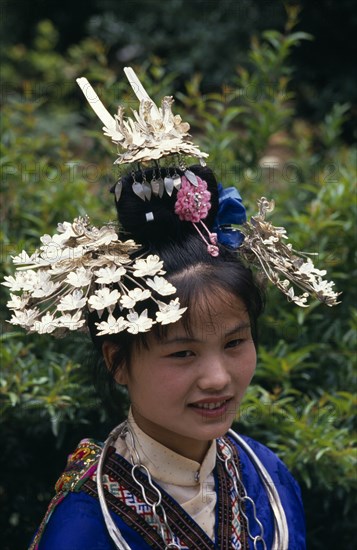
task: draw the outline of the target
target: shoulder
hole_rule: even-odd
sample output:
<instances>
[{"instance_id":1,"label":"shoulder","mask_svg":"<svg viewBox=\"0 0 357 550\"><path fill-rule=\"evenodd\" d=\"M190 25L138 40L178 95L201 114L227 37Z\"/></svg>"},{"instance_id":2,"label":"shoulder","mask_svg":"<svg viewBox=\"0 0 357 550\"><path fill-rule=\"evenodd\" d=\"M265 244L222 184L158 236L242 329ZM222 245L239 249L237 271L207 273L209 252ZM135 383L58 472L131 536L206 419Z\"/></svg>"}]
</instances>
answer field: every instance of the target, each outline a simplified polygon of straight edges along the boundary
<instances>
[{"instance_id":1,"label":"shoulder","mask_svg":"<svg viewBox=\"0 0 357 550\"><path fill-rule=\"evenodd\" d=\"M55 485L56 493L63 492L74 491L78 490L83 482L95 472L103 444L93 439L82 439L74 451L68 457L66 468Z\"/></svg>"},{"instance_id":2,"label":"shoulder","mask_svg":"<svg viewBox=\"0 0 357 550\"><path fill-rule=\"evenodd\" d=\"M270 449L261 443L247 436L239 435L235 433L236 439L229 434L228 435L238 449L242 461L244 466L248 461L254 465L255 457L262 463L269 473L271 475L278 478L280 483L288 482L293 484L294 488L300 493L299 487L297 483L282 460Z\"/></svg>"},{"instance_id":3,"label":"shoulder","mask_svg":"<svg viewBox=\"0 0 357 550\"><path fill-rule=\"evenodd\" d=\"M95 474L102 446L99 442L91 439L83 439L68 457L67 464L64 471L59 478L55 486L56 494L49 505L47 511L30 547L31 550L44 549L71 548L76 549L76 538L89 535L98 532L101 516L101 512L97 502L87 494L80 492L82 487L86 480ZM102 548L111 548L106 545ZM85 545L88 549L93 547ZM95 546L99 550L100 546Z\"/></svg>"},{"instance_id":4,"label":"shoulder","mask_svg":"<svg viewBox=\"0 0 357 550\"><path fill-rule=\"evenodd\" d=\"M108 532L95 488L95 482L97 467L102 445L92 440L83 440L69 457L66 468L56 484L56 494L49 506L46 514L28 550L115 550L116 547ZM134 550L145 550L150 548L135 528L129 526L121 516L110 510L110 514L114 522L122 534L130 543L130 547ZM118 457L113 448L113 458Z\"/></svg>"},{"instance_id":5,"label":"shoulder","mask_svg":"<svg viewBox=\"0 0 357 550\"><path fill-rule=\"evenodd\" d=\"M101 510L98 501L92 497L82 492L67 494L56 507L47 523L37 546L33 546L37 550L63 550L64 548L74 550L111 550L115 548L108 535L102 516Z\"/></svg>"}]
</instances>

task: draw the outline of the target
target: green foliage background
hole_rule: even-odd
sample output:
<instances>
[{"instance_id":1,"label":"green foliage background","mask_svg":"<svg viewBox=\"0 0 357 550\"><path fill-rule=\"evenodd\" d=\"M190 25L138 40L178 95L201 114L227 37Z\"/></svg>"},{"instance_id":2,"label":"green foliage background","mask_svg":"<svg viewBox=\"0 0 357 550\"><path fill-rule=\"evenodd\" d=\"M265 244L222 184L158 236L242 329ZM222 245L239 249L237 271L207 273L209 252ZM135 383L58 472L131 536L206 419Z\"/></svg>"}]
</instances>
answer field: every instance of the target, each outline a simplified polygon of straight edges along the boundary
<instances>
[{"instance_id":1,"label":"green foliage background","mask_svg":"<svg viewBox=\"0 0 357 550\"><path fill-rule=\"evenodd\" d=\"M237 417L238 429L272 447L283 459L301 484L304 496L308 530L308 547L313 549L349 547L353 539L353 497L356 484L353 414L357 312L355 283L356 219L356 149L343 143L340 135L351 106L335 103L321 122L314 125L296 115L292 58L293 51L312 37L295 29L299 10L290 6L284 31L268 30L253 38L244 62L223 86L203 91L202 74L195 72L183 82L180 70L172 71L159 56L152 56L136 68L150 94L158 100L180 86L176 107L192 125L192 132L210 154L210 164L225 186L237 185L251 216L255 213L255 200L262 195L277 199L273 223L286 226L291 240L297 249L316 251L318 266L325 266L341 293L341 304L332 310L316 303L306 310L292 306L275 289L269 289L269 299L261 327L259 359L256 375ZM7 274L12 271L10 256L36 247L41 235L53 232L57 223L87 213L96 224L116 217L108 189L119 175L113 167L113 148L100 134L98 123L76 88L75 77L87 76L113 113L119 101L130 106L133 100L123 78L117 76L115 67L107 61L107 47L101 39L90 37L60 53L56 48L58 33L49 20L40 22L31 47L16 43L6 47L2 78L12 84L3 95L1 169L2 173L1 212L2 271ZM3 312L0 389L2 453L0 497L2 506L1 529L5 549L25 547L45 511L55 481L64 466L65 458L82 436L104 438L110 428L126 414L127 401L123 395L122 408L108 416L92 389L92 351L89 341L77 336L57 342L48 337L26 336L5 323L7 311ZM2 301L7 299L6 289L1 287Z\"/></svg>"}]
</instances>

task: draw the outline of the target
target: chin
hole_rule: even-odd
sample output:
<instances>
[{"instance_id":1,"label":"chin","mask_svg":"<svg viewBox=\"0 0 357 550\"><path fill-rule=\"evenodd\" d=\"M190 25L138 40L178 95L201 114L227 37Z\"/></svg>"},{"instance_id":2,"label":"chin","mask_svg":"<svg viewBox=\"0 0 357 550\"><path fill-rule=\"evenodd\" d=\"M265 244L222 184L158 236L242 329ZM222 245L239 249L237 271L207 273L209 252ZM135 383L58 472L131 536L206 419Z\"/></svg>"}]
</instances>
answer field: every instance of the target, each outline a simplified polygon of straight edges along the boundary
<instances>
[{"instance_id":1,"label":"chin","mask_svg":"<svg viewBox=\"0 0 357 550\"><path fill-rule=\"evenodd\" d=\"M206 430L201 430L200 434L196 434L199 436L195 438L202 441L208 441L224 436L230 428L231 427L231 423L230 423L223 426L209 427L208 426Z\"/></svg>"}]
</instances>

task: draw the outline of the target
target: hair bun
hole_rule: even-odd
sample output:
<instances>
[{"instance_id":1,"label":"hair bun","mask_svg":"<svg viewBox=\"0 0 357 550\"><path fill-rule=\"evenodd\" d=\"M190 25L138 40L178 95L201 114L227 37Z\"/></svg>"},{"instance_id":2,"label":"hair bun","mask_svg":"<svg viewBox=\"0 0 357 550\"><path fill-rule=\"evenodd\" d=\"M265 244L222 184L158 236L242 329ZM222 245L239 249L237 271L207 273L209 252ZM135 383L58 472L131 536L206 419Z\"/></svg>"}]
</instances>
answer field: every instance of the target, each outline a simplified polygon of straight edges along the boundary
<instances>
[{"instance_id":1,"label":"hair bun","mask_svg":"<svg viewBox=\"0 0 357 550\"><path fill-rule=\"evenodd\" d=\"M120 198L116 203L119 222L123 231L143 245L159 245L169 241L181 241L186 239L188 235L195 233L195 228L191 222L181 220L175 212L175 206L177 198L177 189L173 188L171 196L164 190L162 197L152 194L149 200L140 198L133 190L134 179L132 175L122 176L122 190ZM194 165L188 169L207 183L207 189L211 195L211 206L204 221L208 228L212 228L218 209L218 194L216 178L210 168ZM141 183L146 180L149 184L158 174L158 170L150 169L136 172L134 176L136 182ZM173 177L175 169L160 168L160 176L164 179L168 174ZM176 173L182 176L183 171L176 169ZM110 190L114 192L114 187Z\"/></svg>"}]
</instances>

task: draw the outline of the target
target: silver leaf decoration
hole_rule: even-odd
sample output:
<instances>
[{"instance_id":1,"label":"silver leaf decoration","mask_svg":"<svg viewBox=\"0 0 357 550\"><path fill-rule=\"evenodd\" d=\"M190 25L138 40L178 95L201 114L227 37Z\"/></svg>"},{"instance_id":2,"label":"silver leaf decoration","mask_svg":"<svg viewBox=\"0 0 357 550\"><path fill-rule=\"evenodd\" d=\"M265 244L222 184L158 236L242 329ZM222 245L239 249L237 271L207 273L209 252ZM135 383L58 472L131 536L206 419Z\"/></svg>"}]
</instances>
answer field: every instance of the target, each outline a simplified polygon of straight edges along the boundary
<instances>
[{"instance_id":1,"label":"silver leaf decoration","mask_svg":"<svg viewBox=\"0 0 357 550\"><path fill-rule=\"evenodd\" d=\"M185 170L184 173L185 177L189 180L189 182L195 186L198 186L198 182L197 177L193 172L189 170Z\"/></svg>"},{"instance_id":2,"label":"silver leaf decoration","mask_svg":"<svg viewBox=\"0 0 357 550\"><path fill-rule=\"evenodd\" d=\"M174 186L176 189L180 189L181 185L181 178L177 173L175 176L174 174L173 180Z\"/></svg>"},{"instance_id":3,"label":"silver leaf decoration","mask_svg":"<svg viewBox=\"0 0 357 550\"><path fill-rule=\"evenodd\" d=\"M159 197L162 198L164 191L164 181L161 177L157 180L159 183Z\"/></svg>"},{"instance_id":4,"label":"silver leaf decoration","mask_svg":"<svg viewBox=\"0 0 357 550\"><path fill-rule=\"evenodd\" d=\"M133 192L140 198L145 201L145 194L143 186L141 183L135 181L132 186Z\"/></svg>"},{"instance_id":5,"label":"silver leaf decoration","mask_svg":"<svg viewBox=\"0 0 357 550\"><path fill-rule=\"evenodd\" d=\"M115 188L115 197L117 202L119 201L121 196L122 190L122 181L120 180L116 183Z\"/></svg>"},{"instance_id":6,"label":"silver leaf decoration","mask_svg":"<svg viewBox=\"0 0 357 550\"><path fill-rule=\"evenodd\" d=\"M146 181L144 181L142 185L143 185L144 194L146 199L149 200L150 200L152 192L152 190L150 184Z\"/></svg>"},{"instance_id":7,"label":"silver leaf decoration","mask_svg":"<svg viewBox=\"0 0 357 550\"><path fill-rule=\"evenodd\" d=\"M165 177L164 179L164 183L165 189L168 195L171 196L174 188L174 182L173 178L169 177Z\"/></svg>"},{"instance_id":8,"label":"silver leaf decoration","mask_svg":"<svg viewBox=\"0 0 357 550\"><path fill-rule=\"evenodd\" d=\"M152 179L150 183L153 195L156 196L160 195L159 194L160 188L160 184L158 179L154 178L155 179Z\"/></svg>"}]
</instances>

